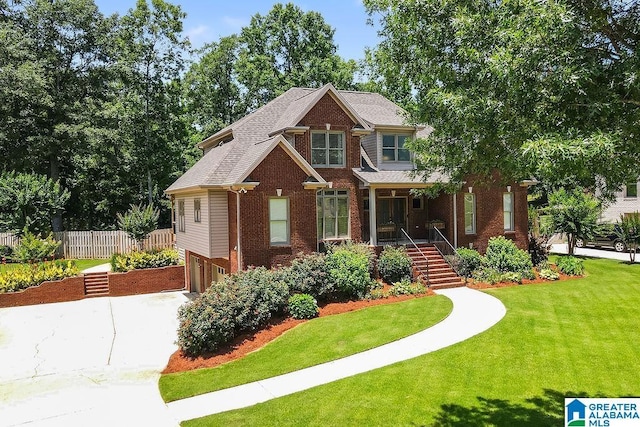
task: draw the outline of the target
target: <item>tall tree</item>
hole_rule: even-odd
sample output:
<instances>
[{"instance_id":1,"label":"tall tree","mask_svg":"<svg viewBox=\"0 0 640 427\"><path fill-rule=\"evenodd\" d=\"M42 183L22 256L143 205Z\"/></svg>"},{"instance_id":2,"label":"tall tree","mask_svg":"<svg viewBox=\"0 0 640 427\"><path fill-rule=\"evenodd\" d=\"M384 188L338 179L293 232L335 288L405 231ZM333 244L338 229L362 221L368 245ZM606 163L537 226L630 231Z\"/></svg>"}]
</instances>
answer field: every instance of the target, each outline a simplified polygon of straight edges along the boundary
<instances>
[{"instance_id":1,"label":"tall tree","mask_svg":"<svg viewBox=\"0 0 640 427\"><path fill-rule=\"evenodd\" d=\"M184 66L182 55L188 46L188 40L181 36L184 14L179 7L161 0L152 0L150 5L144 0L138 0L135 8L121 19L118 40L118 65L122 80L118 103L121 116L121 128L125 141L131 149L134 165L132 172L139 178L140 193L145 194L148 204L159 204L162 200L162 192L184 167L182 153L187 139L180 100L180 85L176 83Z\"/></svg>"},{"instance_id":2,"label":"tall tree","mask_svg":"<svg viewBox=\"0 0 640 427\"><path fill-rule=\"evenodd\" d=\"M427 172L446 170L455 182L461 182L467 173L485 174L498 167L506 179L528 178L533 175L559 186L578 183L610 193L620 186L640 161L640 145L636 142L640 129L640 82L637 71L640 65L637 44L640 37L640 6L638 1L596 0L586 1L486 0L471 2L463 0L442 1L364 0L368 13L380 15L382 43L370 54L373 70L386 87L399 88L402 96L412 95L407 105L412 121L428 123L436 129L428 140L418 140L413 144L420 167Z\"/></svg>"},{"instance_id":3,"label":"tall tree","mask_svg":"<svg viewBox=\"0 0 640 427\"><path fill-rule=\"evenodd\" d=\"M333 40L334 31L318 12L304 12L297 6L291 3L285 5L278 3L264 16L257 14L253 16L249 25L241 30L241 47L237 66L239 82L246 88L246 99L251 101L250 108L257 108L294 86L318 87L327 83L332 83L339 88L346 89L353 87L353 76L356 69L355 60L344 61L336 53L336 46Z\"/></svg>"},{"instance_id":4,"label":"tall tree","mask_svg":"<svg viewBox=\"0 0 640 427\"><path fill-rule=\"evenodd\" d=\"M6 161L5 168L29 169L48 174L51 179L70 187L74 166L72 161L75 155L84 152L93 127L92 118L103 83L101 76L105 63L103 40L109 37L111 23L102 16L92 0L26 0L2 5L2 16L3 28L10 43L6 46L11 56L5 57L10 63L6 70L9 75L16 74L18 84L9 96L16 102L3 112L8 121L2 121L7 145L13 149ZM54 218L53 227L55 231L62 230L62 216Z\"/></svg>"},{"instance_id":5,"label":"tall tree","mask_svg":"<svg viewBox=\"0 0 640 427\"><path fill-rule=\"evenodd\" d=\"M239 41L236 35L224 37L216 43L207 44L198 52L201 58L192 64L183 81L185 106L192 127L194 142L198 142L207 137L246 114L246 105L237 77L236 61L239 48Z\"/></svg>"}]
</instances>

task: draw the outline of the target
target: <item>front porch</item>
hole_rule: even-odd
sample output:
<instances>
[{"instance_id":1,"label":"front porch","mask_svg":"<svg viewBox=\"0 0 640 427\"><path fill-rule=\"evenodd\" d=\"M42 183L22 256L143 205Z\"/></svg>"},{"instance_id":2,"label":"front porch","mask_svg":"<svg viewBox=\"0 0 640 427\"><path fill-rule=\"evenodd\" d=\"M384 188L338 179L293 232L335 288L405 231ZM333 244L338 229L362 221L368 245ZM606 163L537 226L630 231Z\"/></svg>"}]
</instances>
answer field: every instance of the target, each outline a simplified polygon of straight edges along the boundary
<instances>
[{"instance_id":1,"label":"front porch","mask_svg":"<svg viewBox=\"0 0 640 427\"><path fill-rule=\"evenodd\" d=\"M371 187L364 190L362 194L364 204L363 208L362 235L364 241L368 241L373 246L390 244L399 245L409 245L412 239L414 243L429 243L437 239L435 227L447 238L450 231L452 215L451 216L449 199L443 196L432 199L419 195L413 195L409 188L379 188Z\"/></svg>"}]
</instances>

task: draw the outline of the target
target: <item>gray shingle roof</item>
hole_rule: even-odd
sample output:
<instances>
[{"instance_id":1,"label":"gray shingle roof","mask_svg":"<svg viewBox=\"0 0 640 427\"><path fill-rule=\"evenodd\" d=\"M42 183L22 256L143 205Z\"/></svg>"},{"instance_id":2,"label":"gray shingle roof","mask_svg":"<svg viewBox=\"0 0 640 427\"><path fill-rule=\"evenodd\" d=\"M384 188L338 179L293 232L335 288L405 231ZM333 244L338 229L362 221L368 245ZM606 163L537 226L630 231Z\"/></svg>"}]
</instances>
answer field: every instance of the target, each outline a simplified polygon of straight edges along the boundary
<instances>
[{"instance_id":1,"label":"gray shingle roof","mask_svg":"<svg viewBox=\"0 0 640 427\"><path fill-rule=\"evenodd\" d=\"M269 103L218 132L200 143L200 147L208 147L232 131L232 139L208 149L207 153L165 191L171 193L192 188L237 185L267 150L273 147L272 141L279 136L275 132L297 125L300 118L300 114L310 108L329 90L336 91L330 84L319 89L303 88L292 88ZM378 125L397 126L406 126L403 109L381 95L367 92L337 91L338 95L347 105L362 123L365 128ZM397 178L401 183L408 179L401 173L386 170L378 179L389 180ZM418 132L419 136L426 131L431 132L430 127Z\"/></svg>"},{"instance_id":2,"label":"gray shingle roof","mask_svg":"<svg viewBox=\"0 0 640 427\"><path fill-rule=\"evenodd\" d=\"M412 171L399 171L381 170L377 171L354 168L353 171L354 175L366 185L394 184L417 188L424 187L440 182L448 182L448 178L444 175L440 173L433 173L427 177L423 177L419 174Z\"/></svg>"}]
</instances>

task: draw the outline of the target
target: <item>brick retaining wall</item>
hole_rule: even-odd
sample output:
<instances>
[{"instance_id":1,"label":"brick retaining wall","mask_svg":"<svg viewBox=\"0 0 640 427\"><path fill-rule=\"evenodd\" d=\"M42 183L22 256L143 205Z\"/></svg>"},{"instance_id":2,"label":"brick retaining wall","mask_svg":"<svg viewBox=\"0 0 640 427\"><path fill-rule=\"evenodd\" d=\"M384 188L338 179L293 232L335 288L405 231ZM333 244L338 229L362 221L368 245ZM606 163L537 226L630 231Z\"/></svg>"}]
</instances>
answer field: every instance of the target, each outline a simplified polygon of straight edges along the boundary
<instances>
[{"instance_id":1,"label":"brick retaining wall","mask_svg":"<svg viewBox=\"0 0 640 427\"><path fill-rule=\"evenodd\" d=\"M31 287L20 291L8 293L0 293L0 307L11 307L60 302L80 300L85 298L84 285L84 280L83 276L76 276L63 279L58 281L44 282L38 286Z\"/></svg>"},{"instance_id":2,"label":"brick retaining wall","mask_svg":"<svg viewBox=\"0 0 640 427\"><path fill-rule=\"evenodd\" d=\"M109 296L121 296L151 293L173 290L181 290L185 288L185 279L184 266L180 265L153 269L134 270L126 273L109 273ZM85 298L84 278L83 275L64 279L59 281L44 282L38 286L31 287L21 291L6 293L0 293L0 308L80 300Z\"/></svg>"},{"instance_id":3,"label":"brick retaining wall","mask_svg":"<svg viewBox=\"0 0 640 427\"><path fill-rule=\"evenodd\" d=\"M172 290L181 290L185 288L185 274L183 265L159 268L134 270L126 273L109 273L109 296L120 296L153 293Z\"/></svg>"}]
</instances>

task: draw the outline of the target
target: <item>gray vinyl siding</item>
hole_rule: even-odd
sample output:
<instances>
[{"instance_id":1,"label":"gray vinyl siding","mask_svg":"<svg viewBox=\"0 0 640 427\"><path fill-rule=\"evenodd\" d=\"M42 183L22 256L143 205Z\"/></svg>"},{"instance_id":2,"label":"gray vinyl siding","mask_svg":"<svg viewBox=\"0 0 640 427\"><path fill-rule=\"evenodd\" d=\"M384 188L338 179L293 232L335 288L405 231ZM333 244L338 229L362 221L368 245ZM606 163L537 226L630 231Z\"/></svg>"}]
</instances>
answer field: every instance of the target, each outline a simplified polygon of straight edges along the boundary
<instances>
[{"instance_id":1,"label":"gray vinyl siding","mask_svg":"<svg viewBox=\"0 0 640 427\"><path fill-rule=\"evenodd\" d=\"M625 198L625 187L620 192L616 193L616 197L615 202L608 206L603 212L601 220L604 222L614 222L619 221L622 214L629 213L640 212L640 197L630 198ZM640 183L638 183L639 188L640 190Z\"/></svg>"},{"instance_id":2,"label":"gray vinyl siding","mask_svg":"<svg viewBox=\"0 0 640 427\"><path fill-rule=\"evenodd\" d=\"M366 152L369 156L372 162L374 167L377 167L378 161L377 136L377 132L373 132L372 134L366 135L361 138L361 143Z\"/></svg>"},{"instance_id":3,"label":"gray vinyl siding","mask_svg":"<svg viewBox=\"0 0 640 427\"><path fill-rule=\"evenodd\" d=\"M209 191L209 203L208 207L209 217L209 223L211 255L210 258L229 258L229 227L228 204L228 196L226 191Z\"/></svg>"},{"instance_id":4,"label":"gray vinyl siding","mask_svg":"<svg viewBox=\"0 0 640 427\"><path fill-rule=\"evenodd\" d=\"M208 224L209 212L209 205L207 202L207 191L200 193L193 193L186 196L182 196L176 195L176 207L180 200L185 200L185 232L176 232L176 244L178 248L184 249L201 255L207 257L211 257L210 250L210 234ZM201 212L201 222L197 223L194 220L194 199L200 198Z\"/></svg>"}]
</instances>

